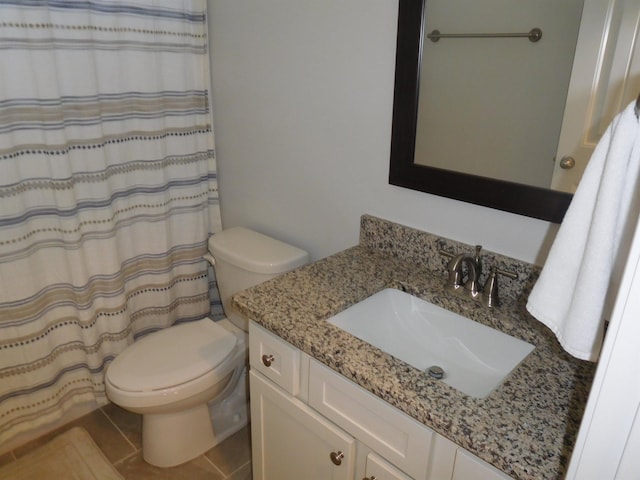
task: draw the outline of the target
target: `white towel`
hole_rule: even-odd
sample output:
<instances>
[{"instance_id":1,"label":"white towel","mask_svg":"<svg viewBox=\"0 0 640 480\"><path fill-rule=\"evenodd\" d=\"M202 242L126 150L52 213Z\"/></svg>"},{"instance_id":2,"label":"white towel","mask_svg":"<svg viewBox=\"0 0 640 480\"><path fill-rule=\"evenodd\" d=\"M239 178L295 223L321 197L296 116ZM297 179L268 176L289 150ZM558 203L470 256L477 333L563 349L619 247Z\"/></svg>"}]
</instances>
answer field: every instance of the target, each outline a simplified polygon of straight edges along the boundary
<instances>
[{"instance_id":1,"label":"white towel","mask_svg":"<svg viewBox=\"0 0 640 480\"><path fill-rule=\"evenodd\" d=\"M629 230L635 226L638 210L638 197L634 195L640 166L640 124L634 112L635 101L616 116L599 142L589 162L552 246L540 276L528 299L527 308L532 315L552 330L565 350L577 358L594 361L598 359L602 343L604 328L605 303L607 296L617 293L617 286L610 287L618 272L613 271L619 261L618 254L625 255L620 247L626 240Z\"/></svg>"}]
</instances>

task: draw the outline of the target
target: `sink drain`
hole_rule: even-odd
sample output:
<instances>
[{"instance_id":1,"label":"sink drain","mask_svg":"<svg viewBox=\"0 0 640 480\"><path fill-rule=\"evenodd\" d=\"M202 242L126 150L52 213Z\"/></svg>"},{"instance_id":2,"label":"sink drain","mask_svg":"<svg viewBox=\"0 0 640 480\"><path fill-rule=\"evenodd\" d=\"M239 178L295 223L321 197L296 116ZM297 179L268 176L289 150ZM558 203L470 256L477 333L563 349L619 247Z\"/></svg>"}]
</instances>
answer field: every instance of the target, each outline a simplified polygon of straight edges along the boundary
<instances>
[{"instance_id":1,"label":"sink drain","mask_svg":"<svg viewBox=\"0 0 640 480\"><path fill-rule=\"evenodd\" d=\"M427 370L428 375L433 378L439 380L444 378L445 374L444 370L441 367L433 365L435 366L430 366Z\"/></svg>"}]
</instances>

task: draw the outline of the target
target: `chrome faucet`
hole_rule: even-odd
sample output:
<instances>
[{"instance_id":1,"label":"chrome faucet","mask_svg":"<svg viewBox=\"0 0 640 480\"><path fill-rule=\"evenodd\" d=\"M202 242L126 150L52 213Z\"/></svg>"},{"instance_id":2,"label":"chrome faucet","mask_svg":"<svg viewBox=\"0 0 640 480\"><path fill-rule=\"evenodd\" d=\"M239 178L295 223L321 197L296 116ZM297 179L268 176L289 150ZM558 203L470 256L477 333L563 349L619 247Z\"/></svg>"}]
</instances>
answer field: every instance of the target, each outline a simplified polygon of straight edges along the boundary
<instances>
[{"instance_id":1,"label":"chrome faucet","mask_svg":"<svg viewBox=\"0 0 640 480\"><path fill-rule=\"evenodd\" d=\"M483 246L477 245L474 256L463 253L454 256L447 253L451 258L447 266L449 278L448 285L451 290L458 293L464 293L474 299L480 294L479 280L481 272L480 252ZM463 278L463 266L466 265L467 275L466 283Z\"/></svg>"},{"instance_id":2,"label":"chrome faucet","mask_svg":"<svg viewBox=\"0 0 640 480\"><path fill-rule=\"evenodd\" d=\"M502 275L514 280L518 278L517 273L503 270L496 267L492 267L483 289L479 284L482 267L480 256L482 246L479 245L475 247L475 254L471 255L466 253L455 254L440 249L440 253L450 259L447 265L448 277L446 288L462 296L476 300L486 307L494 307L499 305L498 292L498 276ZM466 280L464 277L464 268L466 265Z\"/></svg>"}]
</instances>

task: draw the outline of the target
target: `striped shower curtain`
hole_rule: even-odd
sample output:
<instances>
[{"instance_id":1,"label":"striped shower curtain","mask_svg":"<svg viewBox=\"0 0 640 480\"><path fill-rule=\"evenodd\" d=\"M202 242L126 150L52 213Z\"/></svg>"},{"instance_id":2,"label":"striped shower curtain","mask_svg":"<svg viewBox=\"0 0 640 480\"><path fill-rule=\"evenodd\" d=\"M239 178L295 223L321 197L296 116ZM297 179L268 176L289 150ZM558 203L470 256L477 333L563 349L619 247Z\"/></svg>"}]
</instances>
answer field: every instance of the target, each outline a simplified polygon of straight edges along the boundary
<instances>
[{"instance_id":1,"label":"striped shower curtain","mask_svg":"<svg viewBox=\"0 0 640 480\"><path fill-rule=\"evenodd\" d=\"M206 262L202 260L208 236L220 229L214 149L208 94L208 72L205 0L0 0L0 445L22 433L55 421L75 405L105 403L104 372L110 361L139 335L176 323L202 318L211 312Z\"/></svg>"}]
</instances>

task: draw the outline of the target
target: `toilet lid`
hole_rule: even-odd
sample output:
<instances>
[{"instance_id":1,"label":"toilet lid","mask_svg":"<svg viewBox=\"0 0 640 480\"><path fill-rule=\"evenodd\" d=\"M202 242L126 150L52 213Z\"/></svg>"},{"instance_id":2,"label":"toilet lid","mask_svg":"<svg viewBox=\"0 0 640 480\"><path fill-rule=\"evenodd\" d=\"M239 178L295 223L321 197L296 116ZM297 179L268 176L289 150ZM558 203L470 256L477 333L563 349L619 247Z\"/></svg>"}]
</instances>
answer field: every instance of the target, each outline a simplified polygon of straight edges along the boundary
<instances>
[{"instance_id":1,"label":"toilet lid","mask_svg":"<svg viewBox=\"0 0 640 480\"><path fill-rule=\"evenodd\" d=\"M238 339L234 334L207 318L202 320L178 325L148 335L127 348L112 362L107 371L108 379L115 387L129 391L148 391L168 388L182 384L199 377L214 369L223 362L236 346Z\"/></svg>"}]
</instances>

